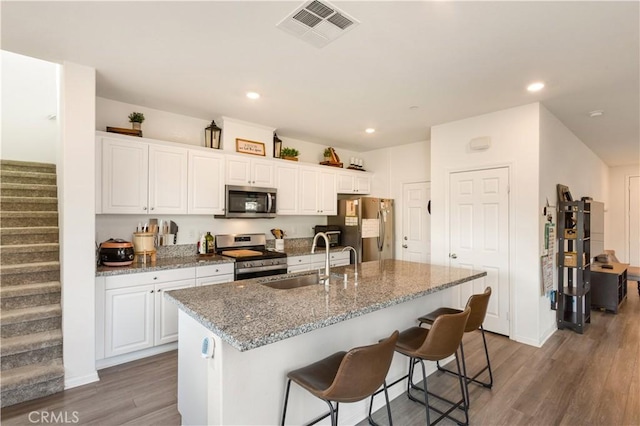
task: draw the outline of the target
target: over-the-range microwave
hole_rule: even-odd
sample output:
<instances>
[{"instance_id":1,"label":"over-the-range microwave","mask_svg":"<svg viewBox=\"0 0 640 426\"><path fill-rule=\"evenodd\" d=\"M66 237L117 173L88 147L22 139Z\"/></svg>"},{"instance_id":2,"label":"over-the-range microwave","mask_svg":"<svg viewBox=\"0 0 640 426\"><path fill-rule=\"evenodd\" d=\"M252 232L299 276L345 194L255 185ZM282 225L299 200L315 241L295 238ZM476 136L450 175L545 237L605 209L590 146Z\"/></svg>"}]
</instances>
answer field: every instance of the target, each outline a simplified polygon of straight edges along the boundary
<instances>
[{"instance_id":1,"label":"over-the-range microwave","mask_svg":"<svg viewBox=\"0 0 640 426\"><path fill-rule=\"evenodd\" d=\"M229 218L275 218L277 209L277 190L274 188L266 188L246 186L241 186L225 185L225 214L220 217Z\"/></svg>"}]
</instances>

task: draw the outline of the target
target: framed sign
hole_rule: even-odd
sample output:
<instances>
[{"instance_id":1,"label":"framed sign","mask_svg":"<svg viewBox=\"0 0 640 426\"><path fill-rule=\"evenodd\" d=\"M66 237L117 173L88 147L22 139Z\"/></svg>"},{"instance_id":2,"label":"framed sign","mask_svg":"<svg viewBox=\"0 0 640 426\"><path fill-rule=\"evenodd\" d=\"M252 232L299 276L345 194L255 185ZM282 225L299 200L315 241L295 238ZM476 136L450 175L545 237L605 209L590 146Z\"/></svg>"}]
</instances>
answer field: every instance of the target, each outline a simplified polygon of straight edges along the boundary
<instances>
[{"instance_id":1,"label":"framed sign","mask_svg":"<svg viewBox=\"0 0 640 426\"><path fill-rule=\"evenodd\" d=\"M265 156L265 143L252 141L236 138L236 151L240 153L252 154L253 155Z\"/></svg>"}]
</instances>

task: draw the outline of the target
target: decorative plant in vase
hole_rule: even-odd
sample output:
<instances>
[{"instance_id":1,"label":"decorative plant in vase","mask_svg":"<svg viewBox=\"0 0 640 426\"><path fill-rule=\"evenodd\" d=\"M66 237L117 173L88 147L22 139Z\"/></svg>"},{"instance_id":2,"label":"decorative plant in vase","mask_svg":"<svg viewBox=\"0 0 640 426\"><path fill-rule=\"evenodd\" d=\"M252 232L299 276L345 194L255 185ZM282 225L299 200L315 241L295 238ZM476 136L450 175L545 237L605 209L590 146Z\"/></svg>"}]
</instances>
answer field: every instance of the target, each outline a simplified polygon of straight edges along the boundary
<instances>
[{"instance_id":1,"label":"decorative plant in vase","mask_svg":"<svg viewBox=\"0 0 640 426\"><path fill-rule=\"evenodd\" d=\"M324 149L323 156L325 161L330 162L332 159L332 152L330 147Z\"/></svg>"},{"instance_id":2,"label":"decorative plant in vase","mask_svg":"<svg viewBox=\"0 0 640 426\"><path fill-rule=\"evenodd\" d=\"M143 113L137 112L132 112L128 117L130 123L132 123L132 128L138 130L142 129L141 128L141 124L144 122L145 118Z\"/></svg>"},{"instance_id":3,"label":"decorative plant in vase","mask_svg":"<svg viewBox=\"0 0 640 426\"><path fill-rule=\"evenodd\" d=\"M287 160L298 161L298 159L299 151L293 148L285 147L281 149L281 156L282 158Z\"/></svg>"}]
</instances>

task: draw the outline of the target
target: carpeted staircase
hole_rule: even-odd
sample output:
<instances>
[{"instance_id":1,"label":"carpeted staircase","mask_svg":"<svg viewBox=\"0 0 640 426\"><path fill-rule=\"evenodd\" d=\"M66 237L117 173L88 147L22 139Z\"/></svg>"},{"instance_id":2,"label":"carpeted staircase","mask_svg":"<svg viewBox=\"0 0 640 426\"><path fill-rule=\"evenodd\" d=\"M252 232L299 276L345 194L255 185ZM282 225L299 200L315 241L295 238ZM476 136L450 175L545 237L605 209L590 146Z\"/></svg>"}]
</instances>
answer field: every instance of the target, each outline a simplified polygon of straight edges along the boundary
<instances>
[{"instance_id":1,"label":"carpeted staircase","mask_svg":"<svg viewBox=\"0 0 640 426\"><path fill-rule=\"evenodd\" d=\"M64 390L64 370L62 361L61 296L59 253L58 209L55 165L4 160L0 160L0 326L1 330L0 345L0 379L2 407L52 394Z\"/></svg>"}]
</instances>

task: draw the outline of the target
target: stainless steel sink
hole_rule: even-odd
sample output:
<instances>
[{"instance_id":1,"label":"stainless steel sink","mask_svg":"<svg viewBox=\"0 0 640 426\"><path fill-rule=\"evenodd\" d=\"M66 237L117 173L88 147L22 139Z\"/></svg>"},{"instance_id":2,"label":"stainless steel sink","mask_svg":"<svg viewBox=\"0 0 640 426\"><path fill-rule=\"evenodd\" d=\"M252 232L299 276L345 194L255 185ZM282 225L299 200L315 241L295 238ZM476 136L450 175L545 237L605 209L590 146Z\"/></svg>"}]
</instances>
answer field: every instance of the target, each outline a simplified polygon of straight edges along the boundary
<instances>
[{"instance_id":1,"label":"stainless steel sink","mask_svg":"<svg viewBox=\"0 0 640 426\"><path fill-rule=\"evenodd\" d=\"M261 283L263 285L272 288L282 290L291 289L313 285L318 284L318 278L317 274L311 274L280 280Z\"/></svg>"}]
</instances>

